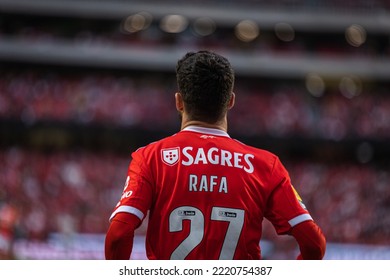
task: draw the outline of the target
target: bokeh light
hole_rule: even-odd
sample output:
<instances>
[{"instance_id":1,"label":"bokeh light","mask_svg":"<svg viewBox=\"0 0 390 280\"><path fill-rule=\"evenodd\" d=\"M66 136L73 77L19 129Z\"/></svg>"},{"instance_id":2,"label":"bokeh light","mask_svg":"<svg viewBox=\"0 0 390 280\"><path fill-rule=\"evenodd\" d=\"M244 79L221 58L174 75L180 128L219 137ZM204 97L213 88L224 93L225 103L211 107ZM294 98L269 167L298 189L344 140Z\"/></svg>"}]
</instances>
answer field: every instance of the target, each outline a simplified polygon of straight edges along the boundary
<instances>
[{"instance_id":1,"label":"bokeh light","mask_svg":"<svg viewBox=\"0 0 390 280\"><path fill-rule=\"evenodd\" d=\"M361 94L362 88L362 84L361 80L357 77L351 76L346 76L341 79L341 80L339 84L339 89L342 95L350 99L357 96Z\"/></svg>"},{"instance_id":2,"label":"bokeh light","mask_svg":"<svg viewBox=\"0 0 390 280\"><path fill-rule=\"evenodd\" d=\"M306 77L305 83L307 89L310 94L316 97L320 97L324 94L325 88L325 84L323 79L317 74L313 73L309 73Z\"/></svg>"},{"instance_id":3,"label":"bokeh light","mask_svg":"<svg viewBox=\"0 0 390 280\"><path fill-rule=\"evenodd\" d=\"M351 46L358 47L365 43L366 39L366 33L365 29L361 26L356 24L353 24L346 29L345 33L345 37L347 41Z\"/></svg>"},{"instance_id":4,"label":"bokeh light","mask_svg":"<svg viewBox=\"0 0 390 280\"><path fill-rule=\"evenodd\" d=\"M250 42L257 38L260 34L260 30L258 24L252 20L243 20L236 25L235 30L235 34L238 39L244 42Z\"/></svg>"},{"instance_id":5,"label":"bokeh light","mask_svg":"<svg viewBox=\"0 0 390 280\"><path fill-rule=\"evenodd\" d=\"M275 26L275 33L278 38L282 41L287 42L293 41L295 37L295 32L293 28L290 24L286 23L277 23Z\"/></svg>"},{"instance_id":6,"label":"bokeh light","mask_svg":"<svg viewBox=\"0 0 390 280\"><path fill-rule=\"evenodd\" d=\"M141 12L127 17L123 20L122 25L122 30L125 32L129 33L133 33L141 31L147 29L150 25L152 23L153 17L150 13L145 12Z\"/></svg>"},{"instance_id":7,"label":"bokeh light","mask_svg":"<svg viewBox=\"0 0 390 280\"><path fill-rule=\"evenodd\" d=\"M193 24L193 29L195 33L196 34L202 36L207 36L213 34L216 29L216 25L214 21L211 18L207 17L203 17L196 19Z\"/></svg>"},{"instance_id":8,"label":"bokeh light","mask_svg":"<svg viewBox=\"0 0 390 280\"><path fill-rule=\"evenodd\" d=\"M163 17L160 23L160 28L164 31L168 33L178 33L182 32L187 28L188 24L189 23L187 18L181 15L168 15L164 17Z\"/></svg>"}]
</instances>

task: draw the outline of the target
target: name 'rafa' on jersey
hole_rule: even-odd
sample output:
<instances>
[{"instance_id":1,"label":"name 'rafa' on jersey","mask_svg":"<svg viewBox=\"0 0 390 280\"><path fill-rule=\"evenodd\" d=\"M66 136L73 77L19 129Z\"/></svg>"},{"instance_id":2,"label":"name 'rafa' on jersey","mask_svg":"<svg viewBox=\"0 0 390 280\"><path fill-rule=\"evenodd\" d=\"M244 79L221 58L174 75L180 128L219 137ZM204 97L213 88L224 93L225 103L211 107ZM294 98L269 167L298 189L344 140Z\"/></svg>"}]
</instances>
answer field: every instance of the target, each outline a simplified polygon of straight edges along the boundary
<instances>
[{"instance_id":1,"label":"name 'rafa' on jersey","mask_svg":"<svg viewBox=\"0 0 390 280\"><path fill-rule=\"evenodd\" d=\"M289 175L277 156L267 151L251 147L229 137L225 131L191 126L171 136L141 148L132 154L132 160L129 166L127 181L121 198L110 218L119 212L126 212L137 215L142 221L149 210L149 221L146 239L146 252L149 259L261 259L260 244L263 217L271 221L278 234L285 234L296 224L312 218L304 207L290 181Z\"/></svg>"}]
</instances>

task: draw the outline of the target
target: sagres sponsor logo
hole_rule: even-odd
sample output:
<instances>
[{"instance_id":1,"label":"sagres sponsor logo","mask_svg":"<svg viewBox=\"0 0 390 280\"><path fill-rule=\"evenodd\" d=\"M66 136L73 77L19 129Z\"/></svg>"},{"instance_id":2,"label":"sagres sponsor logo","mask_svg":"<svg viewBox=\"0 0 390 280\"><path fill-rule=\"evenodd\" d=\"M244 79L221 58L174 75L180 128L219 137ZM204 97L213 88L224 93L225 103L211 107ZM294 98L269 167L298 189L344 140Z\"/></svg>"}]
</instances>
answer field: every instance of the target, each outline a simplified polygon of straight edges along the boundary
<instances>
[{"instance_id":1,"label":"sagres sponsor logo","mask_svg":"<svg viewBox=\"0 0 390 280\"><path fill-rule=\"evenodd\" d=\"M179 156L180 152L178 147L174 148L170 148L164 149L161 150L162 161L166 164L171 166L176 164L179 160Z\"/></svg>"}]
</instances>

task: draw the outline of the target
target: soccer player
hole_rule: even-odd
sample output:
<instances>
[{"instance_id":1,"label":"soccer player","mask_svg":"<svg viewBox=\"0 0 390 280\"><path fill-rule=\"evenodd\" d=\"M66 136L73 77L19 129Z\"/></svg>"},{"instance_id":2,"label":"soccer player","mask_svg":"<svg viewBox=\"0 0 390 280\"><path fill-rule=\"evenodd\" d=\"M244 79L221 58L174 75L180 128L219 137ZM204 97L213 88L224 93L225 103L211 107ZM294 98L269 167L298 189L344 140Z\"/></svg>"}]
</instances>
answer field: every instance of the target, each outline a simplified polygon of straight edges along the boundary
<instances>
[{"instance_id":1,"label":"soccer player","mask_svg":"<svg viewBox=\"0 0 390 280\"><path fill-rule=\"evenodd\" d=\"M208 51L188 52L177 64L176 69L178 91L175 95L176 108L181 115L181 130L176 134L141 148L133 152L123 193L110 218L111 222L105 240L105 259L129 259L131 254L135 229L140 226L149 210L149 218L146 239L146 254L149 259L261 259L261 251L259 243L262 235L262 222L264 217L270 221L279 235L288 234L295 238L300 249L299 259L322 259L325 253L326 241L320 228L313 220L291 183L289 175L279 158L270 152L249 146L231 138L227 132L227 111L233 107L235 100L234 87L234 72L228 60L222 56Z\"/></svg>"}]
</instances>

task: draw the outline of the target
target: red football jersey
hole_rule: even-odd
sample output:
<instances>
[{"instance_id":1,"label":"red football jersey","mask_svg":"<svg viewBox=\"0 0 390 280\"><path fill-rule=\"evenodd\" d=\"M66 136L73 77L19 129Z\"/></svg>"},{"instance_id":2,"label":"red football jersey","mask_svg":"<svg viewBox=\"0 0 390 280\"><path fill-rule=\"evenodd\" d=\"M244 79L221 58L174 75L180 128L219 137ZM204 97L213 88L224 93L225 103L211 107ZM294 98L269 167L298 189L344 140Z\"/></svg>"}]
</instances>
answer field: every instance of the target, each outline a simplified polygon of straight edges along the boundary
<instances>
[{"instance_id":1,"label":"red football jersey","mask_svg":"<svg viewBox=\"0 0 390 280\"><path fill-rule=\"evenodd\" d=\"M121 198L110 218L120 211L134 214L143 220L149 209L149 221L146 239L146 254L149 259L261 259L259 242L262 234L262 222L264 217L271 221L278 234L286 234L295 224L312 219L291 184L288 173L276 155L269 152L246 145L229 137L227 133L221 130L191 126L171 136L141 148L132 154L132 160L129 166L127 181Z\"/></svg>"}]
</instances>

